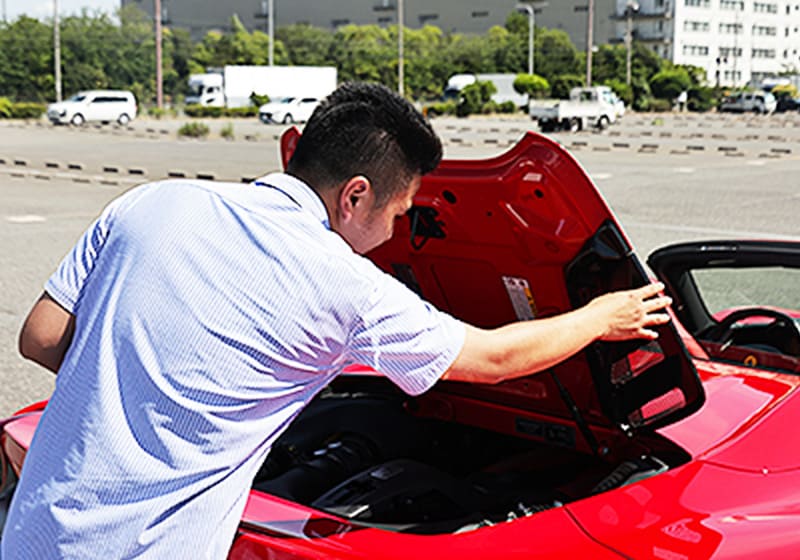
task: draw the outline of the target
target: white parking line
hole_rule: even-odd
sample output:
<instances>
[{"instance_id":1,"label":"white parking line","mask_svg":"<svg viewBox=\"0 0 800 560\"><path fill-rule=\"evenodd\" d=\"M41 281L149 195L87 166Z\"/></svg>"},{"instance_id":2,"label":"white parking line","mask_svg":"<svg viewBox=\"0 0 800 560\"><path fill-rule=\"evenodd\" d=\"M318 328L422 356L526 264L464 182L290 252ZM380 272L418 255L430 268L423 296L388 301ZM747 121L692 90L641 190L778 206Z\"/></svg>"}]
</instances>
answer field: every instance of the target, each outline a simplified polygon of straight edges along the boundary
<instances>
[{"instance_id":1,"label":"white parking line","mask_svg":"<svg viewBox=\"0 0 800 560\"><path fill-rule=\"evenodd\" d=\"M591 175L592 178L598 180L603 180L608 179L612 177L612 174L608 173L599 173Z\"/></svg>"},{"instance_id":2,"label":"white parking line","mask_svg":"<svg viewBox=\"0 0 800 560\"><path fill-rule=\"evenodd\" d=\"M763 160L749 160L745 163L748 165L755 166L765 166L767 162L762 159Z\"/></svg>"},{"instance_id":3,"label":"white parking line","mask_svg":"<svg viewBox=\"0 0 800 560\"><path fill-rule=\"evenodd\" d=\"M678 167L673 170L677 173L690 174L695 173L696 169L692 167Z\"/></svg>"},{"instance_id":4,"label":"white parking line","mask_svg":"<svg viewBox=\"0 0 800 560\"><path fill-rule=\"evenodd\" d=\"M9 215L5 216L5 221L12 223L22 224L37 223L41 223L47 221L45 217L40 215L30 214L23 215Z\"/></svg>"}]
</instances>

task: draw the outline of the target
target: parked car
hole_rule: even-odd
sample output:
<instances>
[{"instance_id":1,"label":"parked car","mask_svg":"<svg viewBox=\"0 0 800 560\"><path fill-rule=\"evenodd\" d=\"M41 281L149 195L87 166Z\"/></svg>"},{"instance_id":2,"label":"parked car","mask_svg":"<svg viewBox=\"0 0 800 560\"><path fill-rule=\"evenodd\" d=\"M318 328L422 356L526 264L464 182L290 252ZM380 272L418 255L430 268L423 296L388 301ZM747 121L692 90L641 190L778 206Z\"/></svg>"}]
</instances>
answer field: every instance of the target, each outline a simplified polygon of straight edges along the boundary
<instances>
[{"instance_id":1,"label":"parked car","mask_svg":"<svg viewBox=\"0 0 800 560\"><path fill-rule=\"evenodd\" d=\"M718 108L719 112L753 112L763 114L773 113L776 109L777 105L777 101L772 93L760 91L754 92L739 92L722 100Z\"/></svg>"},{"instance_id":2,"label":"parked car","mask_svg":"<svg viewBox=\"0 0 800 560\"><path fill-rule=\"evenodd\" d=\"M63 102L50 104L47 110L47 117L55 124L71 124L79 127L86 122L95 121L106 123L115 121L122 125L126 125L137 116L137 103L133 94L129 91L107 90L82 91Z\"/></svg>"},{"instance_id":3,"label":"parked car","mask_svg":"<svg viewBox=\"0 0 800 560\"><path fill-rule=\"evenodd\" d=\"M777 102L775 112L785 112L796 111L800 110L800 98L793 98L789 96L782 96L777 99Z\"/></svg>"},{"instance_id":4,"label":"parked car","mask_svg":"<svg viewBox=\"0 0 800 560\"><path fill-rule=\"evenodd\" d=\"M313 97L286 97L279 100L262 105L259 109L259 118L264 124L275 123L282 123L286 124L306 122L321 101L317 98Z\"/></svg>"},{"instance_id":5,"label":"parked car","mask_svg":"<svg viewBox=\"0 0 800 560\"><path fill-rule=\"evenodd\" d=\"M657 341L598 342L548 371L491 386L442 381L422 396L409 397L365 367L352 367L310 403L277 442L256 478L229 558L233 560L291 558L457 559L793 558L800 549L800 436L792 427L800 421L800 344L799 324L800 242L718 241L680 244L657 251L648 262L675 301L673 322L659 327ZM368 255L376 264L440 308L474 324L487 327L550 316L580 306L602 292L641 285L649 280L625 233L584 170L563 147L545 137L529 132L510 151L488 160L445 160L423 183L406 218L398 220L393 239ZM38 403L0 423L4 472L0 503L7 505L44 403ZM300 134L294 127L280 141L284 166Z\"/></svg>"}]
</instances>

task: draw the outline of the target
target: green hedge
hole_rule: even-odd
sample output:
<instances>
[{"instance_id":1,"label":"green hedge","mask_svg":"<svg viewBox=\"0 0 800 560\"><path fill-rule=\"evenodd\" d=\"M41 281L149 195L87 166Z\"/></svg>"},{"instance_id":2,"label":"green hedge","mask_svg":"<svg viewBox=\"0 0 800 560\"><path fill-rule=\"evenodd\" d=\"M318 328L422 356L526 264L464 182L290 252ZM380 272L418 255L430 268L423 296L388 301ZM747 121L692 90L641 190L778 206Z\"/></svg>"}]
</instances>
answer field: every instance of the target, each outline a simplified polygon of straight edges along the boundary
<instances>
[{"instance_id":1,"label":"green hedge","mask_svg":"<svg viewBox=\"0 0 800 560\"><path fill-rule=\"evenodd\" d=\"M11 102L8 98L0 97L0 119L38 119L46 112L46 105L39 103L22 102L16 103Z\"/></svg>"},{"instance_id":2,"label":"green hedge","mask_svg":"<svg viewBox=\"0 0 800 560\"><path fill-rule=\"evenodd\" d=\"M448 100L450 101L435 102L428 105L423 108L423 113L428 117L432 117L444 115L455 115L456 111L457 103L455 100Z\"/></svg>"},{"instance_id":3,"label":"green hedge","mask_svg":"<svg viewBox=\"0 0 800 560\"><path fill-rule=\"evenodd\" d=\"M204 138L208 136L210 131L208 126L201 122L189 122L191 123L186 123L179 128L178 133L178 137Z\"/></svg>"},{"instance_id":4,"label":"green hedge","mask_svg":"<svg viewBox=\"0 0 800 560\"><path fill-rule=\"evenodd\" d=\"M232 108L204 106L195 104L191 105L187 105L184 109L185 114L190 117L207 118L236 117L234 118L253 117L258 115L258 107L250 106L246 107Z\"/></svg>"}]
</instances>

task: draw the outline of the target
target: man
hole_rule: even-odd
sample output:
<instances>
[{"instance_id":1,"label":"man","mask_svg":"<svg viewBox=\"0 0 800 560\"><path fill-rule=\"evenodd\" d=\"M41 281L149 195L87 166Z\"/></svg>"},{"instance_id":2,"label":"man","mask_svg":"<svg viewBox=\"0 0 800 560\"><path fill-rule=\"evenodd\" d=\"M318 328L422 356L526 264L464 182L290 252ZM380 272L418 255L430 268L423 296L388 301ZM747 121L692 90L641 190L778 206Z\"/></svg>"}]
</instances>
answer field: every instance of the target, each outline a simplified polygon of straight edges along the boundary
<instances>
[{"instance_id":1,"label":"man","mask_svg":"<svg viewBox=\"0 0 800 560\"><path fill-rule=\"evenodd\" d=\"M580 309L556 317L486 330L471 327L433 308L359 255L389 239L394 221L408 210L422 176L438 165L442 146L432 129L408 103L382 86L350 84L340 88L321 104L308 123L285 174L271 174L248 186L206 182L168 181L138 187L111 203L65 258L29 314L20 336L21 354L58 373L56 387L28 454L3 537L3 557L15 560L61 558L179 558L189 549L198 558L223 558L228 552L253 477L275 440L313 396L350 363L364 363L383 373L409 394L420 394L441 378L490 384L548 368L597 339L655 338L650 327L667 321L658 285L603 296Z\"/></svg>"}]
</instances>

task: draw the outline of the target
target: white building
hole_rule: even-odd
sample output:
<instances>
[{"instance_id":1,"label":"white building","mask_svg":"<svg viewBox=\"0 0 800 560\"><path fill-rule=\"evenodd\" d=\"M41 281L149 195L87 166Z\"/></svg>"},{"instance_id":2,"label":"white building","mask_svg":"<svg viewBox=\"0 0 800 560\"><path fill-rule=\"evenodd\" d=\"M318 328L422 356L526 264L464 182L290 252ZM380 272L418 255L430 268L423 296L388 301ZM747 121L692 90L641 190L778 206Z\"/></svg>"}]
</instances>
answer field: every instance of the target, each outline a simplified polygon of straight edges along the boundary
<instances>
[{"instance_id":1,"label":"white building","mask_svg":"<svg viewBox=\"0 0 800 560\"><path fill-rule=\"evenodd\" d=\"M645 42L661 56L679 64L688 64L705 68L708 85L736 86L759 85L764 78L800 68L800 0L617 0L617 37L624 41L627 24L627 15L630 14L634 40Z\"/></svg>"}]
</instances>

